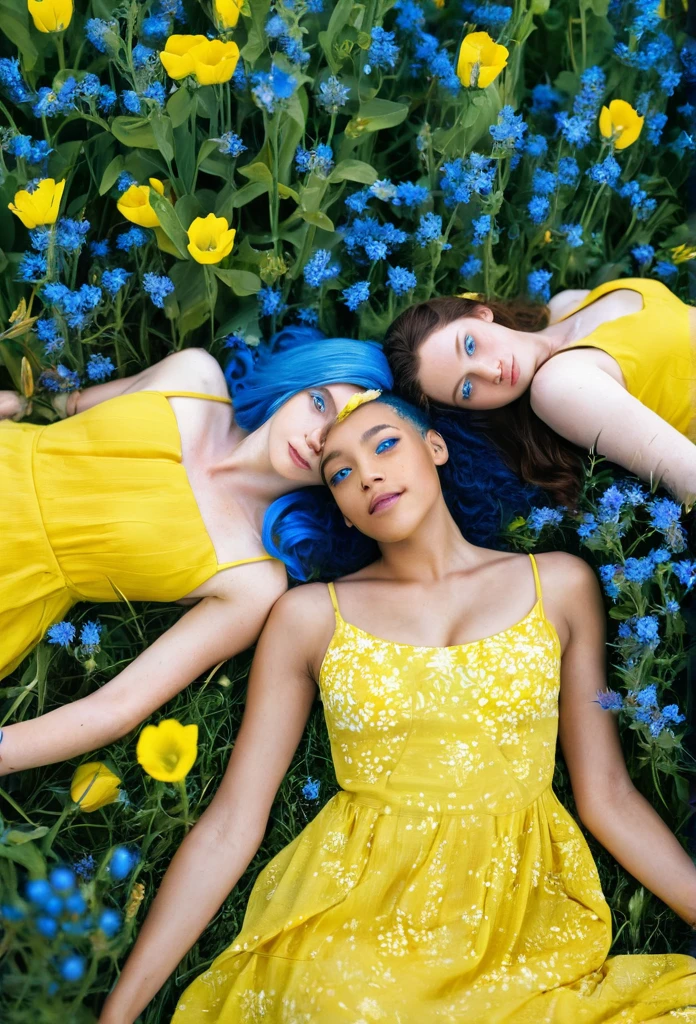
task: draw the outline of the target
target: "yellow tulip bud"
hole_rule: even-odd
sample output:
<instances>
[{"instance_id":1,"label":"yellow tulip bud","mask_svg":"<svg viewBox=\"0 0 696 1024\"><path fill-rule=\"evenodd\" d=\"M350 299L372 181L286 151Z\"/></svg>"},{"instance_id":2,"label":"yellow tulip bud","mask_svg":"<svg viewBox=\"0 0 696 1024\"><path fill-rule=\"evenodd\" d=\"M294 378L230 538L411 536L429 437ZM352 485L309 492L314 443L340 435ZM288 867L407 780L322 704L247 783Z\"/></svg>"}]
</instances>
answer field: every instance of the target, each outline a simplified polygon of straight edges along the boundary
<instances>
[{"instance_id":1,"label":"yellow tulip bud","mask_svg":"<svg viewBox=\"0 0 696 1024\"><path fill-rule=\"evenodd\" d=\"M227 30L234 28L237 24L243 4L243 0L214 0L214 7L217 20L220 27Z\"/></svg>"},{"instance_id":2,"label":"yellow tulip bud","mask_svg":"<svg viewBox=\"0 0 696 1024\"><path fill-rule=\"evenodd\" d=\"M131 185L121 196L117 202L117 207L122 216L136 225L147 228L153 228L160 225L159 219L150 204L150 192L151 186L159 195L164 195L164 185L157 178L149 178L150 186L144 185Z\"/></svg>"},{"instance_id":3,"label":"yellow tulip bud","mask_svg":"<svg viewBox=\"0 0 696 1024\"><path fill-rule=\"evenodd\" d=\"M73 0L28 0L28 10L33 20L35 26L41 33L50 33L63 31L69 26L73 13Z\"/></svg>"},{"instance_id":4,"label":"yellow tulip bud","mask_svg":"<svg viewBox=\"0 0 696 1024\"><path fill-rule=\"evenodd\" d=\"M183 35L175 34L168 37L165 45L165 49L159 53L161 62L170 77L177 81L193 74L193 63L190 57L191 49L208 41L205 35Z\"/></svg>"},{"instance_id":5,"label":"yellow tulip bud","mask_svg":"<svg viewBox=\"0 0 696 1024\"><path fill-rule=\"evenodd\" d=\"M205 218L199 217L192 222L188 230L188 243L187 248L192 257L200 264L213 264L218 263L230 253L233 247L236 230L229 228L228 221L223 217L217 217L212 213Z\"/></svg>"},{"instance_id":6,"label":"yellow tulip bud","mask_svg":"<svg viewBox=\"0 0 696 1024\"><path fill-rule=\"evenodd\" d=\"M15 194L14 203L10 202L7 207L21 220L25 227L32 229L38 226L53 224L57 219L61 200L65 185L65 180L56 183L54 179L50 178L41 180L34 191L20 190Z\"/></svg>"},{"instance_id":7,"label":"yellow tulip bud","mask_svg":"<svg viewBox=\"0 0 696 1024\"><path fill-rule=\"evenodd\" d=\"M71 798L84 812L91 812L116 801L119 797L121 779L116 775L102 762L96 761L83 764L75 771L71 784Z\"/></svg>"},{"instance_id":8,"label":"yellow tulip bud","mask_svg":"<svg viewBox=\"0 0 696 1024\"><path fill-rule=\"evenodd\" d=\"M139 737L136 749L137 760L146 773L157 780L167 782L178 782L184 779L194 764L197 754L198 725L194 724L184 726L175 719L164 719L156 726L146 725Z\"/></svg>"},{"instance_id":9,"label":"yellow tulip bud","mask_svg":"<svg viewBox=\"0 0 696 1024\"><path fill-rule=\"evenodd\" d=\"M676 265L689 261L696 258L696 247L684 243L671 249L672 262Z\"/></svg>"},{"instance_id":10,"label":"yellow tulip bud","mask_svg":"<svg viewBox=\"0 0 696 1024\"><path fill-rule=\"evenodd\" d=\"M507 64L509 52L505 46L495 43L487 32L474 32L467 35L464 39L460 48L456 73L463 85L468 88L472 87L485 88L493 82Z\"/></svg>"},{"instance_id":11,"label":"yellow tulip bud","mask_svg":"<svg viewBox=\"0 0 696 1024\"><path fill-rule=\"evenodd\" d=\"M221 84L230 80L236 68L240 54L239 48L234 41L224 42L220 39L208 40L191 49L189 56L193 64L193 73L197 81L201 85Z\"/></svg>"},{"instance_id":12,"label":"yellow tulip bud","mask_svg":"<svg viewBox=\"0 0 696 1024\"><path fill-rule=\"evenodd\" d=\"M599 118L599 126L601 134L606 138L613 139L616 150L626 148L636 141L641 132L644 120L630 104L624 100L616 99L607 106L602 107Z\"/></svg>"}]
</instances>

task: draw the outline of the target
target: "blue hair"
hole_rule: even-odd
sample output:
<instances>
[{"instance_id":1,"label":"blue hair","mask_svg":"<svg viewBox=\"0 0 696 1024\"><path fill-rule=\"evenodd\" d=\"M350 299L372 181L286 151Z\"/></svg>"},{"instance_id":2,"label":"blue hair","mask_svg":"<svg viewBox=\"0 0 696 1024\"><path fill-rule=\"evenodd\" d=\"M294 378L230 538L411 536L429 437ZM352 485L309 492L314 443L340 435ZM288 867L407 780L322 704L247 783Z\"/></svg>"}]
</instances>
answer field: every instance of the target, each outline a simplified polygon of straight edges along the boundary
<instances>
[{"instance_id":1,"label":"blue hair","mask_svg":"<svg viewBox=\"0 0 696 1024\"><path fill-rule=\"evenodd\" d=\"M240 343L235 346L225 374L233 401L236 422L245 430L253 431L266 421L292 396L311 387L348 383L368 389L389 389L394 381L381 345L345 338L328 338L317 328L293 324L282 329L254 349ZM275 500L265 512L261 538L267 551L284 562L290 575L303 581L318 575L328 578L345 574L371 561L365 554L368 549L376 551L374 543L346 526L328 490L322 487L310 487L289 493Z\"/></svg>"}]
</instances>

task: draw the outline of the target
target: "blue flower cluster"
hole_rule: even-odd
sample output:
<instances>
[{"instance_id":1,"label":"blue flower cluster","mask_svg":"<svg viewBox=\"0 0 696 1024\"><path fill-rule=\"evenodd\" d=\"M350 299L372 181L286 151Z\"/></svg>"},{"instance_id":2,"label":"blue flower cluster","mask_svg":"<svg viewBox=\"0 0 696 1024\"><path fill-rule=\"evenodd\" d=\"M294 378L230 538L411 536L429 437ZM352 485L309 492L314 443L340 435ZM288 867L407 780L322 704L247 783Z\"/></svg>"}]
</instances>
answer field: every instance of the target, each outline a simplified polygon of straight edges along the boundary
<instances>
[{"instance_id":1,"label":"blue flower cluster","mask_svg":"<svg viewBox=\"0 0 696 1024\"><path fill-rule=\"evenodd\" d=\"M685 716L679 712L678 704L672 704L659 708L656 684L649 684L636 692L631 694L625 699L617 692L610 689L597 692L597 702L604 710L622 710L627 711L632 719L648 726L650 734L653 738L658 738L665 730L674 736L671 727L685 721Z\"/></svg>"},{"instance_id":2,"label":"blue flower cluster","mask_svg":"<svg viewBox=\"0 0 696 1024\"><path fill-rule=\"evenodd\" d=\"M71 646L76 636L76 627L70 622L65 619L49 627L46 634L48 643L66 648ZM97 620L91 620L84 623L81 628L79 640L80 646L90 653L94 653L99 648L103 631L103 625Z\"/></svg>"}]
</instances>

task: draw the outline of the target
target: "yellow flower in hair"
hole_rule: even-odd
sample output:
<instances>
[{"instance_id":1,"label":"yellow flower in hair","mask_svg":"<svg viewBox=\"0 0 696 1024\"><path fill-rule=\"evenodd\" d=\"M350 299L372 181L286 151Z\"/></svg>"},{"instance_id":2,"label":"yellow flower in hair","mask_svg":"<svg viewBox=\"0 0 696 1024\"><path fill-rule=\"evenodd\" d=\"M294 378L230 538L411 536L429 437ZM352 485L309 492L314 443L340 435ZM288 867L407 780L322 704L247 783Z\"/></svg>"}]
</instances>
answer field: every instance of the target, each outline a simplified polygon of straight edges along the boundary
<instances>
[{"instance_id":1,"label":"yellow flower in hair","mask_svg":"<svg viewBox=\"0 0 696 1024\"><path fill-rule=\"evenodd\" d=\"M459 297L475 300L480 300L484 297L481 293L475 292L463 292L465 293L460 293L456 296Z\"/></svg>"},{"instance_id":2,"label":"yellow flower in hair","mask_svg":"<svg viewBox=\"0 0 696 1024\"><path fill-rule=\"evenodd\" d=\"M372 389L353 395L338 414L335 421L336 424L340 423L356 409L360 406L377 398L382 394L381 390L376 389Z\"/></svg>"}]
</instances>

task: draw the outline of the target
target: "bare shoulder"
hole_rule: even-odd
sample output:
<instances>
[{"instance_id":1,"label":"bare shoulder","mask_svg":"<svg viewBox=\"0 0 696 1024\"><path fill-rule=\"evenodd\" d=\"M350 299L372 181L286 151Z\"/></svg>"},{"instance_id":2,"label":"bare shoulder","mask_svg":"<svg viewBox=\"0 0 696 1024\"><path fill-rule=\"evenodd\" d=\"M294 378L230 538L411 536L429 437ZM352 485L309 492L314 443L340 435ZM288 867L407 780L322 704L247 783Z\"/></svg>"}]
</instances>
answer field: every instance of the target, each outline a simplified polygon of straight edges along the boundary
<instances>
[{"instance_id":1,"label":"bare shoulder","mask_svg":"<svg viewBox=\"0 0 696 1024\"><path fill-rule=\"evenodd\" d=\"M293 657L306 663L316 680L322 661L335 627L335 616L326 584L310 583L291 588L274 604L268 623L268 628L275 635L282 636L284 645L292 650Z\"/></svg>"},{"instance_id":2,"label":"bare shoulder","mask_svg":"<svg viewBox=\"0 0 696 1024\"><path fill-rule=\"evenodd\" d=\"M551 313L550 323L555 322L558 318L563 316L584 299L589 293L591 289L566 289L559 292L550 299L547 305Z\"/></svg>"},{"instance_id":3,"label":"bare shoulder","mask_svg":"<svg viewBox=\"0 0 696 1024\"><path fill-rule=\"evenodd\" d=\"M171 354L150 368L148 375L147 386L156 389L199 391L207 394L225 396L229 394L223 370L215 357L202 348L189 348Z\"/></svg>"},{"instance_id":4,"label":"bare shoulder","mask_svg":"<svg viewBox=\"0 0 696 1024\"><path fill-rule=\"evenodd\" d=\"M545 610L547 615L554 624L563 642L563 634L569 635L574 623L581 617L603 618L603 607L599 582L593 568L580 557L561 551L554 551L536 555Z\"/></svg>"}]
</instances>

